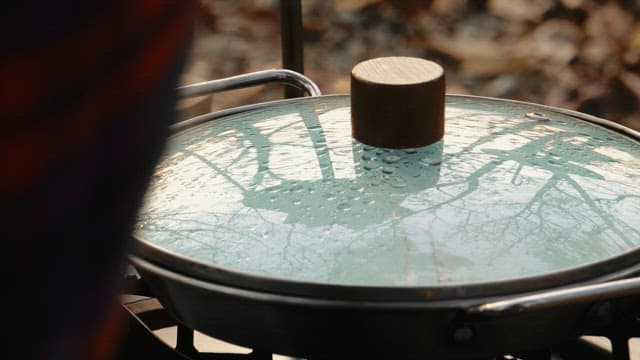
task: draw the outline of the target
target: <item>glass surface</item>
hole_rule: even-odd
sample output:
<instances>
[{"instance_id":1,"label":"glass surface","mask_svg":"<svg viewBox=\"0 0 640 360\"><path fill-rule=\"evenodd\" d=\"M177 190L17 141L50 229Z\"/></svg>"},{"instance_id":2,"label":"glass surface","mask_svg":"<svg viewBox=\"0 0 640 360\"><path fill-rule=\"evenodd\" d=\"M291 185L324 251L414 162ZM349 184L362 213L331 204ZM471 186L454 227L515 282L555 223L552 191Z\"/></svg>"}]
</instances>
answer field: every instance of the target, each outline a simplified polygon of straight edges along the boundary
<instances>
[{"instance_id":1,"label":"glass surface","mask_svg":"<svg viewBox=\"0 0 640 360\"><path fill-rule=\"evenodd\" d=\"M445 140L423 148L394 150L369 147L351 139L349 100L348 96L316 99L235 116L189 129L173 137L163 160L159 164L140 217L138 234L166 250L226 269L284 279L321 283L378 286L426 286L494 281L539 275L579 266L626 252L640 244L640 147L635 141L600 127L559 114L546 112L550 119L526 115L536 107L470 98L447 98Z\"/></svg>"}]
</instances>

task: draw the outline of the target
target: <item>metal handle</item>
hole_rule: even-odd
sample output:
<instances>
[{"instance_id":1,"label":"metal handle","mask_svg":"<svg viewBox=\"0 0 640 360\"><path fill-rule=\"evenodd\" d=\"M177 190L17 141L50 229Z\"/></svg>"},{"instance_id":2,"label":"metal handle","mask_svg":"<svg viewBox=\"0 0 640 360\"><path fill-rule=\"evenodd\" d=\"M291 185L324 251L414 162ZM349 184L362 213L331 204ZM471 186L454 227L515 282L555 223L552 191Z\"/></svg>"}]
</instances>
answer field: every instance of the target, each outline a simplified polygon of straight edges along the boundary
<instances>
[{"instance_id":1,"label":"metal handle","mask_svg":"<svg viewBox=\"0 0 640 360\"><path fill-rule=\"evenodd\" d=\"M305 91L311 96L318 96L322 95L317 85L309 78L299 73L290 70L282 69L275 70L266 70L220 79L189 85L177 88L179 96L183 98L195 97L205 94L230 90L275 82L289 84L297 87ZM170 129L172 133L181 131L214 119L248 111L260 109L272 106L270 103L257 103L200 115L171 125Z\"/></svg>"},{"instance_id":2,"label":"metal handle","mask_svg":"<svg viewBox=\"0 0 640 360\"><path fill-rule=\"evenodd\" d=\"M309 78L299 73L290 70L282 69L271 69L225 78L208 81L191 85L183 86L178 88L178 93L181 98L185 98L194 97L206 94L271 83L282 83L292 85L305 91L311 96L317 96L322 95L320 90L316 84Z\"/></svg>"},{"instance_id":3,"label":"metal handle","mask_svg":"<svg viewBox=\"0 0 640 360\"><path fill-rule=\"evenodd\" d=\"M482 304L467 309L467 313L472 315L493 316L510 314L541 310L548 308L569 304L603 300L635 294L640 294L640 277L617 280L597 284L580 286L566 289L548 291L532 295L524 296Z\"/></svg>"}]
</instances>

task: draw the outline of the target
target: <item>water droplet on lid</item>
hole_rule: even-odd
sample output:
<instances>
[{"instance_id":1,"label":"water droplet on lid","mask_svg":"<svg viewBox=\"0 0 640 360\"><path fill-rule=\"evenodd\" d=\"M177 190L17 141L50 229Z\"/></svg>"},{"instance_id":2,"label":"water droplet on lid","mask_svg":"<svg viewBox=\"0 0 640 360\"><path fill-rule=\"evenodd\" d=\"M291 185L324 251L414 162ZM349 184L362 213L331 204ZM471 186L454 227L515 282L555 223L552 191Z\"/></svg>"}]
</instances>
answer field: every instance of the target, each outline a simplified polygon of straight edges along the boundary
<instances>
[{"instance_id":1,"label":"water droplet on lid","mask_svg":"<svg viewBox=\"0 0 640 360\"><path fill-rule=\"evenodd\" d=\"M550 120L549 117L544 114L540 112L530 112L524 115L526 116L526 117L533 120L544 121L548 121Z\"/></svg>"},{"instance_id":2,"label":"water droplet on lid","mask_svg":"<svg viewBox=\"0 0 640 360\"><path fill-rule=\"evenodd\" d=\"M362 159L366 161L370 161L374 159L374 157L370 154L366 153L362 155Z\"/></svg>"},{"instance_id":3,"label":"water droplet on lid","mask_svg":"<svg viewBox=\"0 0 640 360\"><path fill-rule=\"evenodd\" d=\"M347 203L340 203L337 207L339 210L346 211L351 209L350 205Z\"/></svg>"},{"instance_id":4,"label":"water droplet on lid","mask_svg":"<svg viewBox=\"0 0 640 360\"><path fill-rule=\"evenodd\" d=\"M429 156L423 159L424 163L430 166L433 166L440 165L442 161L440 157L435 157Z\"/></svg>"},{"instance_id":5,"label":"water droplet on lid","mask_svg":"<svg viewBox=\"0 0 640 360\"><path fill-rule=\"evenodd\" d=\"M386 174L391 174L395 171L394 170L392 167L386 166L382 168L382 172Z\"/></svg>"},{"instance_id":6,"label":"water droplet on lid","mask_svg":"<svg viewBox=\"0 0 640 360\"><path fill-rule=\"evenodd\" d=\"M390 156L385 156L383 160L387 163L394 163L400 160L401 158L399 156L395 155L388 155Z\"/></svg>"},{"instance_id":7,"label":"water droplet on lid","mask_svg":"<svg viewBox=\"0 0 640 360\"><path fill-rule=\"evenodd\" d=\"M402 188L406 187L406 182L400 178L394 178L391 182L391 186L395 188Z\"/></svg>"},{"instance_id":8,"label":"water droplet on lid","mask_svg":"<svg viewBox=\"0 0 640 360\"><path fill-rule=\"evenodd\" d=\"M364 166L363 164L363 169L368 170L372 170L373 168L373 166L369 164L365 164Z\"/></svg>"},{"instance_id":9,"label":"water droplet on lid","mask_svg":"<svg viewBox=\"0 0 640 360\"><path fill-rule=\"evenodd\" d=\"M295 199L292 201L294 205L299 205L301 204L301 200L299 199Z\"/></svg>"},{"instance_id":10,"label":"water droplet on lid","mask_svg":"<svg viewBox=\"0 0 640 360\"><path fill-rule=\"evenodd\" d=\"M417 149L413 148L409 148L404 150L405 152L405 153L409 154L413 154L417 153Z\"/></svg>"}]
</instances>

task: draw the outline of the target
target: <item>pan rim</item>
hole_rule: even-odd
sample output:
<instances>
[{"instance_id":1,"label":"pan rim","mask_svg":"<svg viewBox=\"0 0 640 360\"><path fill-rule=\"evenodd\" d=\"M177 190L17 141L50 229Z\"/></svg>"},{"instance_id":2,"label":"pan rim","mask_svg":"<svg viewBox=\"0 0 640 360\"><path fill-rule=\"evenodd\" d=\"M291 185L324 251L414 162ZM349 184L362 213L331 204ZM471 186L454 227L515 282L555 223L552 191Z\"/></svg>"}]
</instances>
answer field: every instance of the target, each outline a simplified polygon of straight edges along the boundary
<instances>
[{"instance_id":1,"label":"pan rim","mask_svg":"<svg viewBox=\"0 0 640 360\"><path fill-rule=\"evenodd\" d=\"M138 234L132 235L134 245L133 254L151 263L190 277L206 282L255 291L286 295L328 299L343 299L375 301L404 301L447 300L502 296L573 285L612 280L632 276L640 272L640 245L619 254L577 266L527 277L519 277L494 281L449 284L428 286L380 286L352 285L306 281L275 277L226 268L184 256L158 246ZM610 131L621 134L640 145L640 132L611 121L574 111L520 101L477 96L448 94L447 99L471 99L525 106L559 114L602 127ZM263 103L264 107L253 107L233 112L225 111L219 115L211 114L207 121L224 118L236 114L248 114L266 107L283 106L321 99L349 97L349 94L339 94L274 101ZM179 131L199 126L202 122L186 127L179 127Z\"/></svg>"}]
</instances>

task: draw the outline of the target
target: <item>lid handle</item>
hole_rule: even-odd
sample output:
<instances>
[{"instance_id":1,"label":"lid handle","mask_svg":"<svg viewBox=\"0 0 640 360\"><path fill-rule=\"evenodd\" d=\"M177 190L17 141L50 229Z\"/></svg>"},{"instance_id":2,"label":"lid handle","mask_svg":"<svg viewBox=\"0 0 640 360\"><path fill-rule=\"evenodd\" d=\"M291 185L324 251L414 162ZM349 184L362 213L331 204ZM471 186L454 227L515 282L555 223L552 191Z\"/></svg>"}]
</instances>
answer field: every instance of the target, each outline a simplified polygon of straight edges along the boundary
<instances>
[{"instance_id":1,"label":"lid handle","mask_svg":"<svg viewBox=\"0 0 640 360\"><path fill-rule=\"evenodd\" d=\"M351 112L352 134L355 139L372 146L388 148L410 148L427 146L440 140L444 134L445 73L442 67L434 62L419 58L405 57L381 57L361 62L354 67L351 74Z\"/></svg>"}]
</instances>

